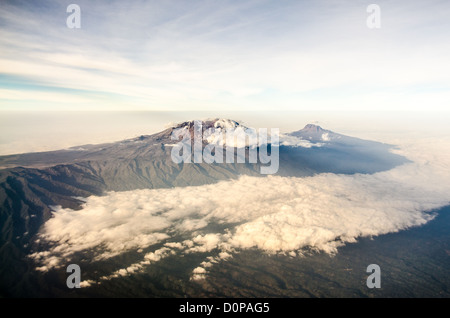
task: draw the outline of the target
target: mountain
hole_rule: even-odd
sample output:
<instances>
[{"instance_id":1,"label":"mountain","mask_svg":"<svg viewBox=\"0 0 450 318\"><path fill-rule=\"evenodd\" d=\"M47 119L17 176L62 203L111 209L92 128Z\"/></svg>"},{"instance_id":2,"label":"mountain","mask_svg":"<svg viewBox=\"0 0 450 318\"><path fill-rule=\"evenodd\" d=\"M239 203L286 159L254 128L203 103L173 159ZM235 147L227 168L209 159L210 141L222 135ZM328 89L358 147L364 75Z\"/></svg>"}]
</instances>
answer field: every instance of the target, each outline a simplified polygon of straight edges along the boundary
<instances>
[{"instance_id":1,"label":"mountain","mask_svg":"<svg viewBox=\"0 0 450 318\"><path fill-rule=\"evenodd\" d=\"M290 135L302 138L310 141L317 142L330 141L331 139L336 140L336 139L340 139L344 135L337 134L331 131L327 130L324 129L319 126L312 124L307 124L304 128L298 131L291 133L290 134Z\"/></svg>"},{"instance_id":2,"label":"mountain","mask_svg":"<svg viewBox=\"0 0 450 318\"><path fill-rule=\"evenodd\" d=\"M237 154L235 154L233 163L175 163L171 157L171 152L178 141L171 138L173 132L183 130L194 140L196 127L194 121L187 121L152 135L146 135L117 142L95 145L84 145L62 150L4 156L0 157L0 257L2 261L0 267L0 296L35 296L31 285L38 284L33 268L34 264L27 260L26 256L31 250L31 242L41 226L52 216L51 207L60 205L65 208L79 209L82 202L80 198L92 195L101 195L108 191L121 191L137 189L179 187L208 184L223 180L237 178L241 175L264 177L260 172L262 162L250 163L248 150L245 155L245 163L237 163ZM313 125L308 125L301 130L280 137L278 175L301 177L323 172L344 173L372 173L390 169L408 160L389 151L393 146L340 135ZM249 129L237 121L225 119L211 119L202 122L202 132L208 137L200 139L202 149L217 139L212 138L225 129ZM215 144L222 148L224 144ZM270 154L272 145L268 145Z\"/></svg>"}]
</instances>

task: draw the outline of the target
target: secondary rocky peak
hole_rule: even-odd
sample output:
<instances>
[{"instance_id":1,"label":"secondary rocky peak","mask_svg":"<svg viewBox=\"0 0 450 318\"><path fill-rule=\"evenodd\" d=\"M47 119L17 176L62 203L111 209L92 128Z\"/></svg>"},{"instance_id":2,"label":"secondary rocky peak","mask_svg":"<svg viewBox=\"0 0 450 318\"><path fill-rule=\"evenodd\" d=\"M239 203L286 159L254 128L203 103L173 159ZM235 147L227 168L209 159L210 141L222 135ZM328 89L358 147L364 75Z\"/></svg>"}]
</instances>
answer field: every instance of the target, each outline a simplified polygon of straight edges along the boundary
<instances>
[{"instance_id":1,"label":"secondary rocky peak","mask_svg":"<svg viewBox=\"0 0 450 318\"><path fill-rule=\"evenodd\" d=\"M314 124L308 124L301 130L305 131L316 132L324 132L325 130L319 126Z\"/></svg>"}]
</instances>

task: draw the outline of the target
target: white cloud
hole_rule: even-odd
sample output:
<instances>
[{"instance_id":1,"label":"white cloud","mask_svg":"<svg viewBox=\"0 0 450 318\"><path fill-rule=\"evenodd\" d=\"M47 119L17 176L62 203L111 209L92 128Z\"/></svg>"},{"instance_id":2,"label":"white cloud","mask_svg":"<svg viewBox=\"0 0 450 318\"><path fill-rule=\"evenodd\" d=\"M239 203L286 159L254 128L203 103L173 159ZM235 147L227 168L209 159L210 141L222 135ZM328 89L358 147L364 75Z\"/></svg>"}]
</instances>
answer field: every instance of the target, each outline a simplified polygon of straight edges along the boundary
<instances>
[{"instance_id":1,"label":"white cloud","mask_svg":"<svg viewBox=\"0 0 450 318\"><path fill-rule=\"evenodd\" d=\"M323 146L323 143L312 143L311 141L303 139L302 138L286 134L280 134L280 144L285 146L298 147L308 148L315 147L319 147ZM328 140L322 139L326 142Z\"/></svg>"},{"instance_id":2,"label":"white cloud","mask_svg":"<svg viewBox=\"0 0 450 318\"><path fill-rule=\"evenodd\" d=\"M197 267L192 271L193 275L191 276L191 280L197 280L204 279L206 276L206 270L202 267Z\"/></svg>"},{"instance_id":3,"label":"white cloud","mask_svg":"<svg viewBox=\"0 0 450 318\"><path fill-rule=\"evenodd\" d=\"M195 274L202 274L206 273L206 270L205 269L201 267L198 267L194 269L193 272Z\"/></svg>"},{"instance_id":4,"label":"white cloud","mask_svg":"<svg viewBox=\"0 0 450 318\"><path fill-rule=\"evenodd\" d=\"M208 253L206 260L194 269L192 279L203 279L212 265L225 260L241 249L256 248L268 253L280 253L291 256L302 255L302 250L307 247L329 253L336 253L341 245L357 241L358 237L385 234L424 224L433 218L432 210L450 203L450 138L425 139L403 140L403 147L398 151L414 161L391 170L373 174L338 175L329 173L303 178L270 176L263 178L243 176L236 180L195 187L111 192L101 197L89 196L80 211L59 208L44 226L39 237L40 243L53 242L52 248L30 255L36 262L38 270L45 271L61 266L77 252L89 252L93 262L106 259L131 250L147 250L141 261L102 277L99 281L132 274L142 270L147 266L166 257L194 253ZM162 243L163 247L154 250L153 245ZM184 239L177 240L181 233ZM211 230L218 227L222 230Z\"/></svg>"},{"instance_id":5,"label":"white cloud","mask_svg":"<svg viewBox=\"0 0 450 318\"><path fill-rule=\"evenodd\" d=\"M187 252L208 252L214 249L219 247L219 244L223 241L222 236L223 235L208 233L210 234L203 235L199 235L193 238L193 240L194 246L188 249Z\"/></svg>"},{"instance_id":6,"label":"white cloud","mask_svg":"<svg viewBox=\"0 0 450 318\"><path fill-rule=\"evenodd\" d=\"M323 141L330 141L330 138L328 133L323 133L321 137Z\"/></svg>"},{"instance_id":7,"label":"white cloud","mask_svg":"<svg viewBox=\"0 0 450 318\"><path fill-rule=\"evenodd\" d=\"M83 288L88 287L95 283L95 281L91 280L87 280L80 282L80 287Z\"/></svg>"}]
</instances>

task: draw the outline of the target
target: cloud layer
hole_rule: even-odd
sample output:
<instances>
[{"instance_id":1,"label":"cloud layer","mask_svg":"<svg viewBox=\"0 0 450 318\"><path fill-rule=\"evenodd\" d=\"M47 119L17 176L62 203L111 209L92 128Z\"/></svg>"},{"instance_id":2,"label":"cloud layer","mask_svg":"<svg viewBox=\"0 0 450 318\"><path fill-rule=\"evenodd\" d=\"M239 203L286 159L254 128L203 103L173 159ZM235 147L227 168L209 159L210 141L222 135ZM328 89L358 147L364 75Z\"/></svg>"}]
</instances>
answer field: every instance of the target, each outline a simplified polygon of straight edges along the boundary
<instances>
[{"instance_id":1,"label":"cloud layer","mask_svg":"<svg viewBox=\"0 0 450 318\"><path fill-rule=\"evenodd\" d=\"M303 109L316 110L346 109L399 110L446 110L450 99L448 87L450 68L447 58L450 54L449 21L450 6L447 1L431 0L424 5L423 1L377 1L381 8L381 29L369 29L366 25L368 3L344 1L331 5L329 1L242 1L211 2L206 0L178 1L130 1L125 5L120 1L76 1L81 8L81 29L68 29L66 23L68 2L49 0L44 4L34 1L2 1L0 8L2 27L0 31L0 100L2 109L89 110L133 109L172 110L246 109L257 110Z\"/></svg>"},{"instance_id":2,"label":"cloud layer","mask_svg":"<svg viewBox=\"0 0 450 318\"><path fill-rule=\"evenodd\" d=\"M208 253L207 259L192 270L192 279L201 279L207 277L208 268L242 249L256 248L268 253L280 253L292 255L302 254L305 248L336 254L338 247L364 236L374 236L397 231L424 224L433 218L432 210L449 204L450 182L450 155L446 149L450 149L450 138L438 141L424 139L405 144L400 152L414 161L389 171L368 175L358 174L352 175L322 174L311 177L297 178L270 176L263 178L243 176L237 180L225 181L210 185L180 188L111 192L101 197L89 196L80 211L56 208L53 217L42 228L39 241L52 244L50 249L30 255L36 261L38 270L45 271L62 266L78 252L89 252L93 262L104 260L128 251L142 252L142 260L100 278L96 282L139 272L147 266L166 257L192 253ZM95 282L86 280L85 287Z\"/></svg>"}]
</instances>

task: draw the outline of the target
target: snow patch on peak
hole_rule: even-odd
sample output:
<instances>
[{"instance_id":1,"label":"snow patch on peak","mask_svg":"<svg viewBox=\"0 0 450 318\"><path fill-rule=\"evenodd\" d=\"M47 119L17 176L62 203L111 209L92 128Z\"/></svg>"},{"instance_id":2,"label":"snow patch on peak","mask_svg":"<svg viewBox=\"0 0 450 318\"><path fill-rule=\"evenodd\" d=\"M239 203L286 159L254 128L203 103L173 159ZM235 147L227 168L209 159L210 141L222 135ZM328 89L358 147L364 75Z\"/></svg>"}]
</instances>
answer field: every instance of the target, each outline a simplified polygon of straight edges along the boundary
<instances>
[{"instance_id":1,"label":"snow patch on peak","mask_svg":"<svg viewBox=\"0 0 450 318\"><path fill-rule=\"evenodd\" d=\"M308 124L302 129L304 130L319 131L323 131L323 128L317 125L313 124Z\"/></svg>"},{"instance_id":2,"label":"snow patch on peak","mask_svg":"<svg viewBox=\"0 0 450 318\"><path fill-rule=\"evenodd\" d=\"M194 119L176 123L174 122L170 122L165 125L165 128L172 128L193 127L196 122L200 123L204 129L212 128L233 129L240 127L247 129L241 122L234 120L222 118L204 118L202 119Z\"/></svg>"},{"instance_id":3,"label":"snow patch on peak","mask_svg":"<svg viewBox=\"0 0 450 318\"><path fill-rule=\"evenodd\" d=\"M217 119L214 124L214 128L222 128L231 129L239 127L247 128L245 127L244 127L238 122L233 120L227 119Z\"/></svg>"}]
</instances>

